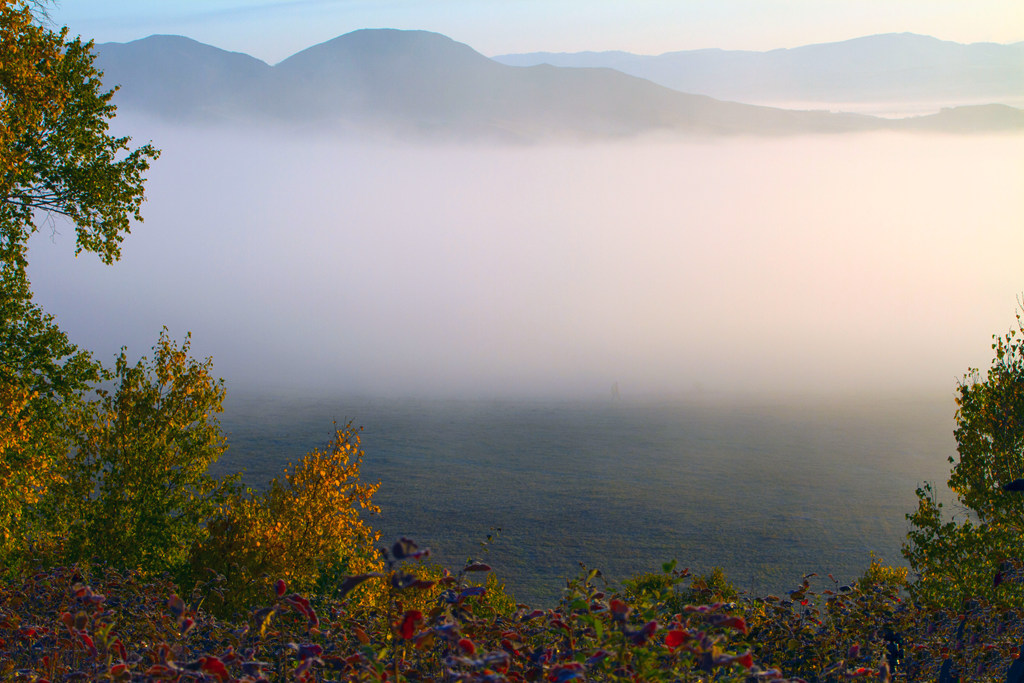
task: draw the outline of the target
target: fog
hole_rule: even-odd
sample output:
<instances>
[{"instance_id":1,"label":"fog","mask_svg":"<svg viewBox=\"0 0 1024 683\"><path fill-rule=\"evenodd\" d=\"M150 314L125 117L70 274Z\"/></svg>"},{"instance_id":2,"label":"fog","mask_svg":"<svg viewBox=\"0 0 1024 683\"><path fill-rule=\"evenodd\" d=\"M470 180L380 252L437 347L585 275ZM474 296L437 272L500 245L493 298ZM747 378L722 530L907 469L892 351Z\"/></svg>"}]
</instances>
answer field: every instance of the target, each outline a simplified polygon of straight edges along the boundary
<instances>
[{"instance_id":1,"label":"fog","mask_svg":"<svg viewBox=\"0 0 1024 683\"><path fill-rule=\"evenodd\" d=\"M1024 278L1024 136L948 136L867 134L782 139L650 140L580 145L517 146L368 144L244 131L183 129L135 121L131 130L164 150L149 175L143 222L125 239L122 262L108 268L91 255L73 258L73 226L59 221L32 239L30 274L38 301L78 343L110 361L123 344L134 357L150 349L164 324L178 340L191 330L194 355L214 357L215 372L231 386L366 395L608 397L614 382L626 396L757 393L870 394L881 392L951 392L966 367L990 363L990 335L1009 329Z\"/></svg>"}]
</instances>

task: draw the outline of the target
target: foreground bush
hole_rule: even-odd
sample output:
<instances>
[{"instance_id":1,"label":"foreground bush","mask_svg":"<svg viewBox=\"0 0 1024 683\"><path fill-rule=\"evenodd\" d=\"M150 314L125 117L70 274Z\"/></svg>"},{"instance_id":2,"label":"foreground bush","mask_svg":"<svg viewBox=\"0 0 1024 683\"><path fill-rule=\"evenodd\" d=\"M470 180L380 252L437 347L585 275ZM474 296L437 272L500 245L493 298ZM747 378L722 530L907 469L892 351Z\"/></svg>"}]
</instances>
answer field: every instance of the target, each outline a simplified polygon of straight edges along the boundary
<instances>
[{"instance_id":1,"label":"foreground bush","mask_svg":"<svg viewBox=\"0 0 1024 683\"><path fill-rule=\"evenodd\" d=\"M384 571L348 576L336 584L333 597L300 595L279 579L257 607L233 620L218 619L204 608L201 590L184 596L172 583L109 570L78 571L75 567L39 571L0 589L0 678L21 680L220 681L344 680L349 681L843 681L847 680L938 681L944 668L964 681L1003 681L1024 633L1018 615L977 601L960 612L916 607L906 601L884 566L876 561L859 583L814 589L808 576L786 597L739 598L738 602L688 605L673 613L666 600L691 590L681 585L689 573L666 564L662 589L613 591L593 569L570 582L556 607L542 610L494 599L495 580L473 584L468 578L491 572L477 561L436 580L421 578L417 561L426 554L405 538L384 555ZM389 600L373 610L364 610L353 589L377 583ZM421 609L411 605L431 595Z\"/></svg>"},{"instance_id":2,"label":"foreground bush","mask_svg":"<svg viewBox=\"0 0 1024 683\"><path fill-rule=\"evenodd\" d=\"M224 586L216 595L218 612L225 614L247 606L267 593L273 580L284 579L297 589L329 591L331 581L344 575L380 571L384 567L374 548L380 534L368 525L360 513L378 514L380 509L371 502L379 484L362 483L358 476L363 456L358 429L349 424L335 432L334 438L325 449L313 451L295 466L288 464L282 480L274 479L262 493L248 489L229 498L206 525L207 536L197 547L191 561L195 577L209 570L224 577Z\"/></svg>"},{"instance_id":3,"label":"foreground bush","mask_svg":"<svg viewBox=\"0 0 1024 683\"><path fill-rule=\"evenodd\" d=\"M919 577L911 589L916 599L951 608L973 598L981 598L1008 608L1024 604L1024 585L997 581L995 577L1021 559L1021 542L1024 535L1024 497L1019 490L1003 489L1024 475L1024 320L1018 312L1015 330L993 338L994 359L985 374L971 368L958 385L956 420L957 458L949 457L952 466L948 486L956 496L960 514L947 518L934 486L926 484L917 489L918 509L907 516L911 526L903 554ZM1019 300L1024 313L1024 299Z\"/></svg>"},{"instance_id":4,"label":"foreground bush","mask_svg":"<svg viewBox=\"0 0 1024 683\"><path fill-rule=\"evenodd\" d=\"M205 536L204 524L234 487L232 478L214 479L207 470L227 448L216 419L224 398L223 382L211 377L212 361L199 362L189 357L189 338L179 347L163 330L151 356L131 365L124 349L116 361L113 390L96 389L97 399L81 407L75 447L66 459L61 482L51 485L50 495L31 513L46 526L33 535L52 557L76 562L96 558L108 566L139 569L152 573L169 571L180 577L188 562L189 549Z\"/></svg>"}]
</instances>

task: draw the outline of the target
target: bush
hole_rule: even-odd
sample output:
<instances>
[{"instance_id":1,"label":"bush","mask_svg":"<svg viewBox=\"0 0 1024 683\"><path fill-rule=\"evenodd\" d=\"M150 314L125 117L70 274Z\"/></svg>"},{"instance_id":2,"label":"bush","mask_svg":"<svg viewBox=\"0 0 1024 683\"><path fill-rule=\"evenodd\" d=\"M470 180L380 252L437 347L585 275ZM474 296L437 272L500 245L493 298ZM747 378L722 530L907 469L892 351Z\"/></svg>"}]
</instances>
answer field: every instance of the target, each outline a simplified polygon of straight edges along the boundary
<instances>
[{"instance_id":1,"label":"bush","mask_svg":"<svg viewBox=\"0 0 1024 683\"><path fill-rule=\"evenodd\" d=\"M683 613L687 605L731 603L737 599L740 593L726 577L722 567L715 567L706 574L691 576L689 569L678 570L676 560L662 565L662 573L643 573L623 582L626 595L633 599L650 600L664 607L667 614ZM688 587L682 584L687 577L689 581Z\"/></svg>"},{"instance_id":2,"label":"bush","mask_svg":"<svg viewBox=\"0 0 1024 683\"><path fill-rule=\"evenodd\" d=\"M16 551L22 540L18 532L24 507L35 503L46 488L50 461L44 460L31 467L24 448L30 437L30 415L29 404L36 395L12 384L0 384L0 466L0 556L5 557Z\"/></svg>"},{"instance_id":3,"label":"bush","mask_svg":"<svg viewBox=\"0 0 1024 683\"><path fill-rule=\"evenodd\" d=\"M359 430L349 424L336 430L334 438L325 449L312 451L296 466L288 465L282 480L274 479L263 493L248 489L234 494L220 506L207 525L208 534L196 547L191 560L193 576L201 577L207 568L224 577L225 600L219 608L226 613L242 608L267 595L273 582L282 578L297 590L328 589L331 579L346 575L382 571L383 563L375 547L380 535L364 521L360 513L378 514L380 509L371 502L379 484L363 484L358 477L364 452L360 449Z\"/></svg>"},{"instance_id":4,"label":"bush","mask_svg":"<svg viewBox=\"0 0 1024 683\"><path fill-rule=\"evenodd\" d=\"M206 473L226 447L216 419L225 393L221 383L210 376L212 361L198 362L188 357L189 339L179 348L163 330L150 360L144 357L131 366L123 349L116 363L113 391L98 390L98 400L81 407L77 448L68 456L61 483L55 485L33 514L46 523L37 540L50 556L72 562L96 559L114 568L152 573L168 571L178 575L187 567L189 549L205 535L204 525L224 497L233 489L232 479L216 480Z\"/></svg>"},{"instance_id":5,"label":"bush","mask_svg":"<svg viewBox=\"0 0 1024 683\"><path fill-rule=\"evenodd\" d=\"M932 485L926 484L917 489L918 509L907 516L912 526L902 552L919 578L909 587L915 600L957 609L971 599L982 599L1008 607L1019 606L1024 598L1024 586L1019 582L999 582L996 577L1006 563L1019 559L1024 530L1024 495L1002 488L1024 475L1024 323L1018 313L1017 328L993 340L995 357L983 380L979 370L970 369L957 389L956 435L958 458L949 458L952 468L948 485L966 512L963 517L946 521Z\"/></svg>"}]
</instances>

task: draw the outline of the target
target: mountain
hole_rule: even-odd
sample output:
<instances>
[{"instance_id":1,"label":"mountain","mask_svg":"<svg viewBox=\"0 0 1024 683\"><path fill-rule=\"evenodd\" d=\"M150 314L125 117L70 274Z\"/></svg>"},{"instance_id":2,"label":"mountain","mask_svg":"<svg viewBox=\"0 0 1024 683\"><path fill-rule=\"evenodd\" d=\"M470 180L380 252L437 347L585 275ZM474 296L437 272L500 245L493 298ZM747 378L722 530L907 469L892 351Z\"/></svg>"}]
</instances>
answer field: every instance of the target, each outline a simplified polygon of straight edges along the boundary
<instances>
[{"instance_id":1,"label":"mountain","mask_svg":"<svg viewBox=\"0 0 1024 683\"><path fill-rule=\"evenodd\" d=\"M727 133L740 132L784 133L805 129L823 130L855 126L864 122L846 117L798 114L716 101L710 98L679 93L610 69L566 69L542 65L526 68L504 66L445 36L422 31L359 30L300 52L274 68L289 85L288 99L296 116L312 116L328 121L336 118L427 132L458 131L524 139L548 135L629 135L661 129Z\"/></svg>"},{"instance_id":2,"label":"mountain","mask_svg":"<svg viewBox=\"0 0 1024 683\"><path fill-rule=\"evenodd\" d=\"M544 63L563 67L610 68L684 92L703 94L721 99L755 103L805 102L836 103L923 102L1024 104L1024 42L1005 45L990 43L961 44L909 33L868 36L845 41L760 52L711 49L672 52L650 57L623 52L539 53L500 55L494 61L517 66L530 66Z\"/></svg>"},{"instance_id":3,"label":"mountain","mask_svg":"<svg viewBox=\"0 0 1024 683\"><path fill-rule=\"evenodd\" d=\"M937 114L893 121L892 130L907 130L925 132L959 133L1004 131L1009 130L1024 130L1024 111L1001 104L992 104L944 108Z\"/></svg>"},{"instance_id":4,"label":"mountain","mask_svg":"<svg viewBox=\"0 0 1024 683\"><path fill-rule=\"evenodd\" d=\"M217 121L237 117L247 110L259 106L273 70L271 66L248 55L226 51L180 36L156 35L128 43L104 43L96 47L98 68L105 73L104 82L108 87L121 86L114 100L122 108L158 113L163 117L172 119Z\"/></svg>"},{"instance_id":5,"label":"mountain","mask_svg":"<svg viewBox=\"0 0 1024 683\"><path fill-rule=\"evenodd\" d=\"M866 130L889 127L888 122L864 116L786 110L720 101L707 96L683 93L609 68L566 68L543 64L527 67L510 66L485 57L468 46L434 32L370 29L353 32L304 50L274 66L242 54L228 52L178 36L155 36L125 44L108 43L97 46L98 62L107 86L122 86L114 99L120 108L176 121L272 123L294 127L446 138L465 137L530 140L560 137L585 138L634 135L662 131L696 134L780 134ZM956 120L947 118L944 125L956 127Z\"/></svg>"}]
</instances>

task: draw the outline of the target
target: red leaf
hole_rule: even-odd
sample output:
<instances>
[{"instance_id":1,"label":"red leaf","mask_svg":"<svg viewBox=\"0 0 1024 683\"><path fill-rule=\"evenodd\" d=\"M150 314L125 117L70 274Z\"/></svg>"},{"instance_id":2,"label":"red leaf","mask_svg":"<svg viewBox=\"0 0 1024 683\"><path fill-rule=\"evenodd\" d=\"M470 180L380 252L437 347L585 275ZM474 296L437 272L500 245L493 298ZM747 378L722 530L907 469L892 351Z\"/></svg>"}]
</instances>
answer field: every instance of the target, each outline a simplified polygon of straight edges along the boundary
<instances>
[{"instance_id":1,"label":"red leaf","mask_svg":"<svg viewBox=\"0 0 1024 683\"><path fill-rule=\"evenodd\" d=\"M185 603L180 597L175 594L168 600L168 608L176 619L177 618L183 615L185 610Z\"/></svg>"},{"instance_id":2,"label":"red leaf","mask_svg":"<svg viewBox=\"0 0 1024 683\"><path fill-rule=\"evenodd\" d=\"M724 626L734 628L738 630L743 634L747 634L747 625L743 617L727 617L720 620L715 620L716 625Z\"/></svg>"},{"instance_id":3,"label":"red leaf","mask_svg":"<svg viewBox=\"0 0 1024 683\"><path fill-rule=\"evenodd\" d=\"M691 638L690 634L683 630L677 629L666 632L665 645L671 650L677 648Z\"/></svg>"},{"instance_id":4,"label":"red leaf","mask_svg":"<svg viewBox=\"0 0 1024 683\"><path fill-rule=\"evenodd\" d=\"M202 663L202 670L213 674L223 681L229 679L229 674L223 662L218 657L204 657L201 659Z\"/></svg>"},{"instance_id":5,"label":"red leaf","mask_svg":"<svg viewBox=\"0 0 1024 683\"><path fill-rule=\"evenodd\" d=\"M470 639L466 638L461 638L458 642L459 648L469 655L475 654L476 649L474 643Z\"/></svg>"},{"instance_id":6,"label":"red leaf","mask_svg":"<svg viewBox=\"0 0 1024 683\"><path fill-rule=\"evenodd\" d=\"M626 618L632 610L626 603L618 599L612 599L609 604L614 619L618 621L624 621Z\"/></svg>"},{"instance_id":7,"label":"red leaf","mask_svg":"<svg viewBox=\"0 0 1024 683\"><path fill-rule=\"evenodd\" d=\"M737 662L743 666L748 669L752 668L753 664L753 660L752 653L748 651L748 652L738 658Z\"/></svg>"},{"instance_id":8,"label":"red leaf","mask_svg":"<svg viewBox=\"0 0 1024 683\"><path fill-rule=\"evenodd\" d=\"M91 637L83 633L78 633L79 637L85 646L89 648L91 651L95 652L96 650L94 643Z\"/></svg>"},{"instance_id":9,"label":"red leaf","mask_svg":"<svg viewBox=\"0 0 1024 683\"><path fill-rule=\"evenodd\" d=\"M275 592L278 597L283 597L287 589L287 583L282 579L278 579L274 585Z\"/></svg>"},{"instance_id":10,"label":"red leaf","mask_svg":"<svg viewBox=\"0 0 1024 683\"><path fill-rule=\"evenodd\" d=\"M406 640L410 640L414 636L417 626L424 618L422 613L416 610L409 610L404 615L399 630L401 637Z\"/></svg>"},{"instance_id":11,"label":"red leaf","mask_svg":"<svg viewBox=\"0 0 1024 683\"><path fill-rule=\"evenodd\" d=\"M313 657L318 657L323 651L322 645L314 644L304 644L297 647L297 655L299 659L304 660Z\"/></svg>"},{"instance_id":12,"label":"red leaf","mask_svg":"<svg viewBox=\"0 0 1024 683\"><path fill-rule=\"evenodd\" d=\"M295 610L299 612L308 619L312 619L314 613L310 606L309 601L296 593L293 593L284 598Z\"/></svg>"}]
</instances>

